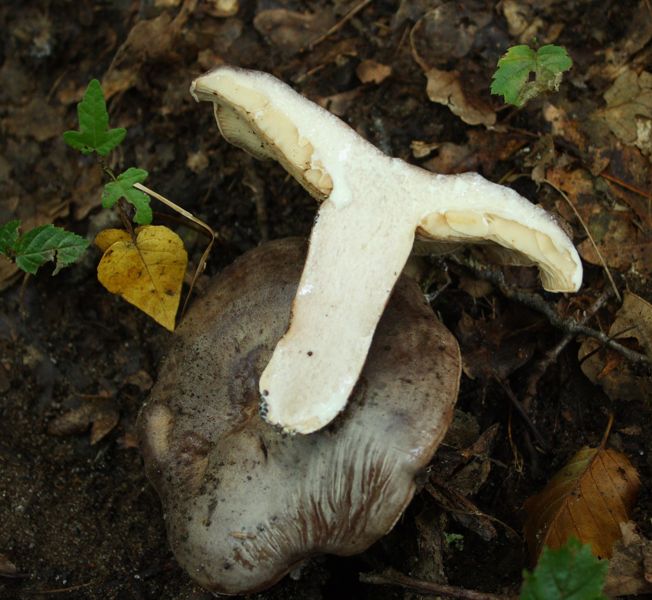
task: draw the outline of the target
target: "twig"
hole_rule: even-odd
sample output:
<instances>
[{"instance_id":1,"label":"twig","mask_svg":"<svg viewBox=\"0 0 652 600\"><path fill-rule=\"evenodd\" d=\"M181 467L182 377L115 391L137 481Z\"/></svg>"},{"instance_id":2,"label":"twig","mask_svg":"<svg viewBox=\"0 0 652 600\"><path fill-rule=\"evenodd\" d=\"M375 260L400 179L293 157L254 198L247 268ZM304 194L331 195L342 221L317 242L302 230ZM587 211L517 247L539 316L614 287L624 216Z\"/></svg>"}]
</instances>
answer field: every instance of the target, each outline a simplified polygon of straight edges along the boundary
<instances>
[{"instance_id":1,"label":"twig","mask_svg":"<svg viewBox=\"0 0 652 600\"><path fill-rule=\"evenodd\" d=\"M530 415L532 407L532 403L537 394L538 385L541 379L551 365L556 362L559 356L564 349L577 335L572 332L568 332L562 338L554 347L547 352L544 357L539 360L531 371L528 379L525 393L522 402L522 408ZM579 323L583 326L604 306L612 295L612 291L609 287L600 295L584 313Z\"/></svg>"},{"instance_id":2,"label":"twig","mask_svg":"<svg viewBox=\"0 0 652 600\"><path fill-rule=\"evenodd\" d=\"M498 381L517 412L521 418L525 423L541 448L546 453L550 453L550 446L543 437L529 416L522 403L518 399L513 391L507 380L498 379Z\"/></svg>"},{"instance_id":3,"label":"twig","mask_svg":"<svg viewBox=\"0 0 652 600\"><path fill-rule=\"evenodd\" d=\"M557 191L572 209L586 233L604 269L608 279L613 288L613 289L618 300L622 302L622 299L611 273L606 262L593 238L587 225L573 203L565 192L556 185L547 179L543 179L543 182L547 184Z\"/></svg>"},{"instance_id":4,"label":"twig","mask_svg":"<svg viewBox=\"0 0 652 600\"><path fill-rule=\"evenodd\" d=\"M465 259L459 256L450 257L463 266L469 268L479 277L494 284L506 298L516 301L545 315L551 324L555 327L573 335L581 334L598 340L605 346L619 353L634 364L643 366L650 370L652 367L652 363L647 356L630 349L617 342L603 332L587 327L571 317L563 317L557 313L556 309L548 303L539 295L512 288L506 284L503 273L486 266L480 265L476 261Z\"/></svg>"},{"instance_id":5,"label":"twig","mask_svg":"<svg viewBox=\"0 0 652 600\"><path fill-rule=\"evenodd\" d=\"M438 595L465 600L507 600L507 596L502 596L489 593L480 592L472 590L411 578L393 570L388 570L381 574L373 573L360 573L360 582L378 585L389 585L396 586L423 594Z\"/></svg>"},{"instance_id":6,"label":"twig","mask_svg":"<svg viewBox=\"0 0 652 600\"><path fill-rule=\"evenodd\" d=\"M346 13L344 17L324 33L308 44L308 50L311 51L325 40L344 26L351 19L368 5L370 4L372 0L362 0L347 13Z\"/></svg>"},{"instance_id":7,"label":"twig","mask_svg":"<svg viewBox=\"0 0 652 600\"><path fill-rule=\"evenodd\" d=\"M620 186L649 200L652 200L652 193L647 192L631 184L608 173L603 171L599 176L603 178Z\"/></svg>"}]
</instances>

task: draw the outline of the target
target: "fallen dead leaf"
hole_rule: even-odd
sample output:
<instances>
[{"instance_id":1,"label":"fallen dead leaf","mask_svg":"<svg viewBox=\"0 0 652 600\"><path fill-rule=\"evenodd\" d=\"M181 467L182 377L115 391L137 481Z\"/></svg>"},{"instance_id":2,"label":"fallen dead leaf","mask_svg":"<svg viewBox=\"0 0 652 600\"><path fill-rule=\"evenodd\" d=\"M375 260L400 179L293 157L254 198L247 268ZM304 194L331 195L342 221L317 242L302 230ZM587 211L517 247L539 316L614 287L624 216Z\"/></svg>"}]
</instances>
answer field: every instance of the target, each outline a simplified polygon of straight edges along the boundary
<instances>
[{"instance_id":1,"label":"fallen dead leaf","mask_svg":"<svg viewBox=\"0 0 652 600\"><path fill-rule=\"evenodd\" d=\"M462 353L464 373L471 379L479 378L484 381L492 379L503 381L513 372L522 366L531 358L536 347L536 332L540 326L535 317L526 311L509 311L492 320L474 319L464 312L457 326L456 333Z\"/></svg>"},{"instance_id":2,"label":"fallen dead leaf","mask_svg":"<svg viewBox=\"0 0 652 600\"><path fill-rule=\"evenodd\" d=\"M652 154L652 73L644 71L638 75L634 70L628 69L621 74L604 94L604 98L607 103L607 107L598 113L605 118L613 133L625 144L637 146L646 155Z\"/></svg>"},{"instance_id":3,"label":"fallen dead leaf","mask_svg":"<svg viewBox=\"0 0 652 600\"><path fill-rule=\"evenodd\" d=\"M578 354L583 372L592 382L600 385L612 400L649 402L652 395L652 378L636 371L620 356L610 351L598 350L601 346L596 340L586 338L580 347ZM609 335L622 343L627 343L628 339L634 342L652 359L652 305L632 292L625 292L622 306L616 314L616 318L609 330Z\"/></svg>"},{"instance_id":4,"label":"fallen dead leaf","mask_svg":"<svg viewBox=\"0 0 652 600\"><path fill-rule=\"evenodd\" d=\"M495 111L486 103L479 98L475 98L470 94L466 93L460 81L460 74L456 71L445 71L432 68L425 72L427 79L426 93L431 101L446 106L466 123L470 125L484 125L488 127L494 125L496 121Z\"/></svg>"},{"instance_id":5,"label":"fallen dead leaf","mask_svg":"<svg viewBox=\"0 0 652 600\"><path fill-rule=\"evenodd\" d=\"M586 224L600 253L610 268L622 271L628 271L645 276L652 274L652 238L649 231L636 226L634 213L620 204L616 204L603 200L604 194L600 193L594 177L585 169L576 169L568 171L558 166L547 169L546 179L564 191ZM583 259L592 264L601 265L602 263L590 239L586 239L578 245L579 252ZM570 222L575 219L573 212L561 196L556 204L557 211Z\"/></svg>"},{"instance_id":6,"label":"fallen dead leaf","mask_svg":"<svg viewBox=\"0 0 652 600\"><path fill-rule=\"evenodd\" d=\"M281 8L276 8L259 11L254 18L254 26L259 33L269 39L271 43L285 53L290 55L296 53L309 46L310 43L330 27L334 21L332 12L328 10L323 10L313 13L302 13L291 11Z\"/></svg>"},{"instance_id":7,"label":"fallen dead leaf","mask_svg":"<svg viewBox=\"0 0 652 600\"><path fill-rule=\"evenodd\" d=\"M482 10L474 10L470 7L479 3L444 2L428 11L417 21L412 30L410 36L414 48L426 63L431 66L443 66L449 64L452 59L459 59L467 55L473 46L478 31L490 23L492 19L491 11Z\"/></svg>"},{"instance_id":8,"label":"fallen dead leaf","mask_svg":"<svg viewBox=\"0 0 652 600\"><path fill-rule=\"evenodd\" d=\"M652 542L639 534L634 523L630 522L620 524L622 539L617 542L614 547L614 552L610 561L604 589L605 594L611 597L630 595L652 594Z\"/></svg>"},{"instance_id":9,"label":"fallen dead leaf","mask_svg":"<svg viewBox=\"0 0 652 600\"><path fill-rule=\"evenodd\" d=\"M364 60L356 67L356 74L361 82L365 84L369 83L378 84L382 83L385 79L391 75L393 69L389 66L372 60Z\"/></svg>"},{"instance_id":10,"label":"fallen dead leaf","mask_svg":"<svg viewBox=\"0 0 652 600\"><path fill-rule=\"evenodd\" d=\"M83 433L91 426L90 445L96 444L115 428L119 421L119 413L113 401L109 398L95 398L86 400L78 407L67 412L51 421L48 426L48 434L62 436Z\"/></svg>"},{"instance_id":11,"label":"fallen dead leaf","mask_svg":"<svg viewBox=\"0 0 652 600\"><path fill-rule=\"evenodd\" d=\"M229 17L237 14L239 7L239 0L208 0L204 3L203 10L212 16L221 18L224 17Z\"/></svg>"},{"instance_id":12,"label":"fallen dead leaf","mask_svg":"<svg viewBox=\"0 0 652 600\"><path fill-rule=\"evenodd\" d=\"M5 577L14 577L18 574L18 570L15 564L9 559L7 555L0 553L0 576Z\"/></svg>"},{"instance_id":13,"label":"fallen dead leaf","mask_svg":"<svg viewBox=\"0 0 652 600\"><path fill-rule=\"evenodd\" d=\"M104 249L104 254L98 266L98 279L107 290L121 296L172 332L175 327L175 319L178 308L183 280L187 264L187 254L180 237L168 228L160 226L146 226L138 229L135 242L129 238L128 234L120 230L107 230L98 235L96 243L100 249Z\"/></svg>"},{"instance_id":14,"label":"fallen dead leaf","mask_svg":"<svg viewBox=\"0 0 652 600\"><path fill-rule=\"evenodd\" d=\"M355 102L362 92L362 88L358 87L347 91L317 99L317 103L321 106L337 116L341 117L345 115L352 104Z\"/></svg>"},{"instance_id":15,"label":"fallen dead leaf","mask_svg":"<svg viewBox=\"0 0 652 600\"><path fill-rule=\"evenodd\" d=\"M427 146L421 145L413 146L413 152L437 151L437 155L425 162L420 166L437 173L451 174L471 171L480 171L486 176L491 176L497 163L507 160L527 143L523 136L484 130L469 130L467 134L468 140L466 144L456 144L448 142Z\"/></svg>"},{"instance_id":16,"label":"fallen dead leaf","mask_svg":"<svg viewBox=\"0 0 652 600\"><path fill-rule=\"evenodd\" d=\"M620 523L628 521L630 512L637 496L640 485L639 475L626 456L614 450L601 447L595 448L585 447L578 451L566 465L548 483L540 493L529 498L524 505L527 515L523 531L534 563L544 545L553 548L560 548L570 536L574 536L582 542L591 544L593 553L600 558L611 557L615 542L621 538Z\"/></svg>"}]
</instances>

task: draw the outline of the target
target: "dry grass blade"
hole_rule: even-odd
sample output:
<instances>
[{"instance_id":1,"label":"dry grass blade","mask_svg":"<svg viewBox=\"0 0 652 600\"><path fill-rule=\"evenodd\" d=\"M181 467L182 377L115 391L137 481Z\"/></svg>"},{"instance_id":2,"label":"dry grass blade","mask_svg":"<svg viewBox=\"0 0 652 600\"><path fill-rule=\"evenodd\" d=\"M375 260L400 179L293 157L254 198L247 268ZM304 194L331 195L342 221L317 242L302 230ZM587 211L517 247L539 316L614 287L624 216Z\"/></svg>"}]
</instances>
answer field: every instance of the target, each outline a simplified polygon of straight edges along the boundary
<instances>
[{"instance_id":1,"label":"dry grass blade","mask_svg":"<svg viewBox=\"0 0 652 600\"><path fill-rule=\"evenodd\" d=\"M547 184L557 191L567 203L570 207L579 221L586 233L605 271L605 273L614 291L615 295L620 302L622 299L609 268L603 256L594 240L586 223L573 203L566 193L551 181L547 179L543 179L543 182Z\"/></svg>"},{"instance_id":2,"label":"dry grass blade","mask_svg":"<svg viewBox=\"0 0 652 600\"><path fill-rule=\"evenodd\" d=\"M537 558L544 545L554 548L562 546L570 536L574 536L584 543L590 543L594 554L601 558L611 557L613 544L621 538L620 523L629 521L629 514L634 504L640 485L639 475L626 456L614 450L606 449L603 444L597 448L584 447L558 472L542 491L525 502L527 517L524 530L533 561Z\"/></svg>"}]
</instances>

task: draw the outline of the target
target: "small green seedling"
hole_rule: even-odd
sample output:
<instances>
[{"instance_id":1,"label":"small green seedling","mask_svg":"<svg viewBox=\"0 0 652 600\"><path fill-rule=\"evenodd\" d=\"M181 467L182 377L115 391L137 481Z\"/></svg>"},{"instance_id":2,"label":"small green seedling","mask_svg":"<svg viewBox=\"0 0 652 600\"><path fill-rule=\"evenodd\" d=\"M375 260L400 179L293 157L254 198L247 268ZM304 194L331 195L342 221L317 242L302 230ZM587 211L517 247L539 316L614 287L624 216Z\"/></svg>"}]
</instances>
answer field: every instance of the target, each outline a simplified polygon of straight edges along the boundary
<instances>
[{"instance_id":1,"label":"small green seedling","mask_svg":"<svg viewBox=\"0 0 652 600\"><path fill-rule=\"evenodd\" d=\"M90 82L82 99L77 108L79 124L79 131L66 131L63 135L64 140L68 145L86 155L96 152L102 158L118 146L125 138L126 128L109 128L109 117L103 92L100 82L95 79ZM105 185L102 195L102 206L111 209L119 200L123 199L135 208L134 222L141 226L152 223L152 213L149 196L132 186L136 183L143 183L148 175L147 171L131 167L118 176L100 159L103 169L112 181ZM124 212L125 208L120 202L117 209Z\"/></svg>"},{"instance_id":2,"label":"small green seedling","mask_svg":"<svg viewBox=\"0 0 652 600\"><path fill-rule=\"evenodd\" d=\"M55 268L52 274L57 274L61 269L79 260L89 245L87 240L76 234L50 224L37 227L25 233L20 234L20 221L14 220L0 226L0 254L12 259L20 269L29 274L35 274L42 265L49 261L55 262Z\"/></svg>"},{"instance_id":3,"label":"small green seedling","mask_svg":"<svg viewBox=\"0 0 652 600\"><path fill-rule=\"evenodd\" d=\"M533 572L524 571L524 581L521 591L520 600L606 600L603 589L608 568L608 561L598 559L592 554L590 545L580 543L576 538L570 538L565 545L557 549L544 548L537 565Z\"/></svg>"},{"instance_id":4,"label":"small green seedling","mask_svg":"<svg viewBox=\"0 0 652 600\"><path fill-rule=\"evenodd\" d=\"M126 129L122 128L109 129L109 117L102 88L98 80L94 79L89 84L82 100L77 107L79 126L79 131L66 131L63 135L64 141L70 146L78 150L85 155L95 152L104 157L124 140L126 133Z\"/></svg>"},{"instance_id":5,"label":"small green seedling","mask_svg":"<svg viewBox=\"0 0 652 600\"><path fill-rule=\"evenodd\" d=\"M121 174L111 182L107 183L104 188L102 195L102 206L106 208L112 208L119 199L123 198L136 209L133 219L135 223L142 225L151 224L153 216L149 197L143 192L133 187L135 183L142 183L147 178L148 174L145 170L131 167Z\"/></svg>"},{"instance_id":6,"label":"small green seedling","mask_svg":"<svg viewBox=\"0 0 652 600\"><path fill-rule=\"evenodd\" d=\"M523 106L530 100L545 92L558 90L564 72L570 69L573 63L565 48L554 45L546 45L541 47L536 51L526 45L518 45L510 48L499 60L496 71L493 77L491 88L492 94L503 96L506 103L519 107ZM534 79L530 79L533 73Z\"/></svg>"}]
</instances>

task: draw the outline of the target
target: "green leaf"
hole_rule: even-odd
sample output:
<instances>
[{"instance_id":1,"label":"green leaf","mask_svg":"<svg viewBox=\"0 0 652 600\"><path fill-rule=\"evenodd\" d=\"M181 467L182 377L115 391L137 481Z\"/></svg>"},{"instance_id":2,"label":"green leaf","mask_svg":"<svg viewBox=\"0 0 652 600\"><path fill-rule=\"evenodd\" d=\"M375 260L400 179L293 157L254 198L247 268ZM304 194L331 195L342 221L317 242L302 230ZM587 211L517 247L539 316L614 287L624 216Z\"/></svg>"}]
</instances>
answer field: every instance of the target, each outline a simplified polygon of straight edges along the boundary
<instances>
[{"instance_id":1,"label":"green leaf","mask_svg":"<svg viewBox=\"0 0 652 600\"><path fill-rule=\"evenodd\" d=\"M99 80L95 79L89 83L82 100L77 106L79 126L79 131L68 130L63 134L64 142L86 155L96 151L100 156L105 156L122 142L126 134L126 129L122 128L109 129L109 118L102 88Z\"/></svg>"},{"instance_id":2,"label":"green leaf","mask_svg":"<svg viewBox=\"0 0 652 600\"><path fill-rule=\"evenodd\" d=\"M536 51L525 45L511 47L498 62L497 69L493 77L491 88L493 94L502 95L506 103L520 107L531 99L544 92L558 89L563 73L572 67L572 61L565 48L553 45L543 46ZM530 80L530 74L534 72L534 80Z\"/></svg>"},{"instance_id":3,"label":"green leaf","mask_svg":"<svg viewBox=\"0 0 652 600\"><path fill-rule=\"evenodd\" d=\"M7 256L13 255L16 243L19 238L19 234L18 230L20 225L20 220L14 220L0 226L0 254Z\"/></svg>"},{"instance_id":4,"label":"green leaf","mask_svg":"<svg viewBox=\"0 0 652 600\"><path fill-rule=\"evenodd\" d=\"M526 45L520 45L509 48L505 55L498 60L498 65L491 84L491 94L503 95L505 102L511 104L517 104L519 95L521 90L527 81L530 73L536 69L536 53Z\"/></svg>"},{"instance_id":5,"label":"green leaf","mask_svg":"<svg viewBox=\"0 0 652 600\"><path fill-rule=\"evenodd\" d=\"M120 198L124 198L137 209L133 221L140 225L150 224L152 220L152 210L150 206L150 199L148 195L132 186L136 183L142 183L147 178L148 174L145 170L132 167L118 176L116 180L105 185L102 195L102 205L106 208L111 208Z\"/></svg>"},{"instance_id":6,"label":"green leaf","mask_svg":"<svg viewBox=\"0 0 652 600\"><path fill-rule=\"evenodd\" d=\"M565 72L571 68L573 63L565 48L554 45L545 45L538 49L537 54L537 61L540 69L544 69L549 71L554 74Z\"/></svg>"},{"instance_id":7,"label":"green leaf","mask_svg":"<svg viewBox=\"0 0 652 600\"><path fill-rule=\"evenodd\" d=\"M608 561L598 559L592 554L590 544L583 545L576 539L570 538L565 545L557 549L544 548L534 572L524 571L524 581L519 600L607 600L602 592L608 567Z\"/></svg>"},{"instance_id":8,"label":"green leaf","mask_svg":"<svg viewBox=\"0 0 652 600\"><path fill-rule=\"evenodd\" d=\"M53 276L57 274L61 269L75 262L81 257L88 246L88 241L80 236L53 225L49 224L33 229L21 236L15 244L15 259L17 266L27 273L35 274L40 266L49 261L55 261Z\"/></svg>"}]
</instances>

